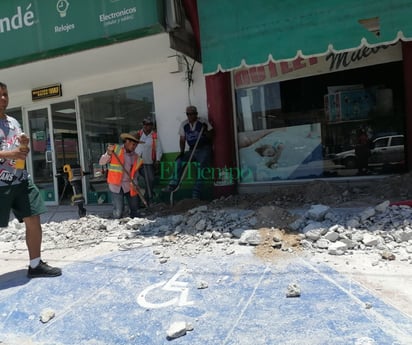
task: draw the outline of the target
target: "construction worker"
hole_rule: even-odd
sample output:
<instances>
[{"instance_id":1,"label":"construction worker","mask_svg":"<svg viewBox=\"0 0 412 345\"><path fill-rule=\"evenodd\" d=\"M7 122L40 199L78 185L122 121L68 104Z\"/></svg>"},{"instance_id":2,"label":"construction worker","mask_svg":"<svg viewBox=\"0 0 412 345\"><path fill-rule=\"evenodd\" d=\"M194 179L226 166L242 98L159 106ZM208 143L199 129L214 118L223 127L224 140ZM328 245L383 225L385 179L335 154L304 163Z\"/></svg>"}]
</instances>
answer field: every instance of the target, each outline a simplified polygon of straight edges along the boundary
<instances>
[{"instance_id":1,"label":"construction worker","mask_svg":"<svg viewBox=\"0 0 412 345\"><path fill-rule=\"evenodd\" d=\"M138 135L143 143L138 144L135 151L143 160L143 167L138 171L144 180L146 187L144 197L148 202L152 201L155 195L154 192L154 188L155 174L158 173L160 166L160 161L162 157L162 151L160 141L157 132L154 130L152 118L146 118L142 121L143 128L138 131Z\"/></svg>"},{"instance_id":2,"label":"construction worker","mask_svg":"<svg viewBox=\"0 0 412 345\"><path fill-rule=\"evenodd\" d=\"M122 133L120 137L124 145L114 144L109 144L106 151L101 157L99 161L100 165L108 165L107 183L112 196L113 212L113 217L116 219L122 218L125 214L124 205L124 200L126 197L130 211L130 217L134 218L138 216L138 195L137 184L138 170L143 166L143 161L135 151L136 147L140 142L139 137L137 133Z\"/></svg>"},{"instance_id":3,"label":"construction worker","mask_svg":"<svg viewBox=\"0 0 412 345\"><path fill-rule=\"evenodd\" d=\"M197 169L203 170L204 169L210 168L212 156L212 140L214 133L214 129L208 121L207 119L199 118L196 106L189 105L191 106L186 107L186 113L187 119L181 123L179 130L179 141L180 153L176 159L177 170L177 174L162 191L167 192L173 192L178 188L183 172L183 166L192 162L197 162ZM192 194L192 199L201 199L202 186L204 181L202 181L203 173L196 173ZM189 147L189 151L185 152L186 142ZM188 162L190 157L192 157L192 161Z\"/></svg>"}]
</instances>

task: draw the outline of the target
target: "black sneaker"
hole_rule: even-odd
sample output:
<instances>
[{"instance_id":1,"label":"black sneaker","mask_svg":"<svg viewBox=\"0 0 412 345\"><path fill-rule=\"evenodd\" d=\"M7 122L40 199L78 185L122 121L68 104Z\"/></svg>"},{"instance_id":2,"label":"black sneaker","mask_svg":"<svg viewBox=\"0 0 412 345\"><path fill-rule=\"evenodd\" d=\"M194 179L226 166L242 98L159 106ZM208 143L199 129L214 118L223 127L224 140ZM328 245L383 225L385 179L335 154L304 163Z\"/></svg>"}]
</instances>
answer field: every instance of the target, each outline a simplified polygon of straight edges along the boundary
<instances>
[{"instance_id":1,"label":"black sneaker","mask_svg":"<svg viewBox=\"0 0 412 345\"><path fill-rule=\"evenodd\" d=\"M54 267L49 266L46 262L44 262L41 260L39 264L34 268L30 266L29 266L27 275L29 278L44 277L54 277L59 276L62 274L62 270L60 268Z\"/></svg>"}]
</instances>

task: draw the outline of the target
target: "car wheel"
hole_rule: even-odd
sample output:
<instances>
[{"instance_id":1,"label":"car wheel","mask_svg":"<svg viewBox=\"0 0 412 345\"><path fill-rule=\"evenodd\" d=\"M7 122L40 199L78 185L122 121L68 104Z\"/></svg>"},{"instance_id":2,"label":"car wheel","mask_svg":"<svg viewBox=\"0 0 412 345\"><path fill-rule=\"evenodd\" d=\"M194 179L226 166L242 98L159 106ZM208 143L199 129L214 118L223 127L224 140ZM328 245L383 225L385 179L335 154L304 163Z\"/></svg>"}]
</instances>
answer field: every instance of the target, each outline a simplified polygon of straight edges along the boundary
<instances>
[{"instance_id":1,"label":"car wheel","mask_svg":"<svg viewBox=\"0 0 412 345\"><path fill-rule=\"evenodd\" d=\"M357 164L356 163L356 158L354 157L348 157L344 160L344 164L347 169L355 169Z\"/></svg>"}]
</instances>

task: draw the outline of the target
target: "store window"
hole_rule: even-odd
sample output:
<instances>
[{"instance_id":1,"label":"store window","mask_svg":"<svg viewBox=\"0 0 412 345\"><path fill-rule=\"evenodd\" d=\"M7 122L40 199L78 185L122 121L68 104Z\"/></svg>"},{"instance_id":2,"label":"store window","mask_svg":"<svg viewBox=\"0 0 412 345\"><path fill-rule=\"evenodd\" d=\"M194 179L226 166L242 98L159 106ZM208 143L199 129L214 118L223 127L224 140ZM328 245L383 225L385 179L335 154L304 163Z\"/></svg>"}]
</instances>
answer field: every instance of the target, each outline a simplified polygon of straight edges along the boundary
<instances>
[{"instance_id":1,"label":"store window","mask_svg":"<svg viewBox=\"0 0 412 345\"><path fill-rule=\"evenodd\" d=\"M22 130L25 131L26 131L23 127L22 113L21 108L11 108L13 109L9 109L6 111L7 115L8 115L15 118L19 123L22 126Z\"/></svg>"},{"instance_id":2,"label":"store window","mask_svg":"<svg viewBox=\"0 0 412 345\"><path fill-rule=\"evenodd\" d=\"M105 167L100 166L98 163L100 157L105 151L109 143L120 143L120 134L126 132L131 132L139 130L144 118L150 117L154 120L155 108L152 82L144 84L137 85L111 90L80 96L79 101L82 129L84 148L85 162L89 165L84 169L90 172L89 183L92 192L103 192L107 190L107 186L105 182ZM92 197L93 193L89 198L89 202L93 202Z\"/></svg>"},{"instance_id":3,"label":"store window","mask_svg":"<svg viewBox=\"0 0 412 345\"><path fill-rule=\"evenodd\" d=\"M386 63L304 77L301 72L295 79L268 82L264 83L265 75L278 75L281 70L286 72L286 67L271 65L241 70L234 74L239 161L241 169L249 173L242 174L241 183L303 179L380 174L403 171L405 167L404 140L404 124L405 120L404 105L403 70L401 61ZM288 67L293 68L293 63L289 63ZM307 65L314 62L305 61Z\"/></svg>"}]
</instances>

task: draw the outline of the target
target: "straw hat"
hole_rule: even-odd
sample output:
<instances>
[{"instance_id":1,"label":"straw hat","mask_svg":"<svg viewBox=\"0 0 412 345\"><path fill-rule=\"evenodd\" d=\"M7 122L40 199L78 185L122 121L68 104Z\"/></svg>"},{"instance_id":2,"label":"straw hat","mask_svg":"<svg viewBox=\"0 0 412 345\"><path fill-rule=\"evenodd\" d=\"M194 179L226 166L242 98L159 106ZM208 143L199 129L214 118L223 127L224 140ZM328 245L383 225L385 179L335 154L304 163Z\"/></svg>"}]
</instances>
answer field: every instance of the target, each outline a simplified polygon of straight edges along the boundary
<instances>
[{"instance_id":1,"label":"straw hat","mask_svg":"<svg viewBox=\"0 0 412 345\"><path fill-rule=\"evenodd\" d=\"M122 133L120 136L121 140L126 141L124 140L128 139L135 142L139 144L140 143L145 143L142 141L140 141L140 136L136 133Z\"/></svg>"}]
</instances>

